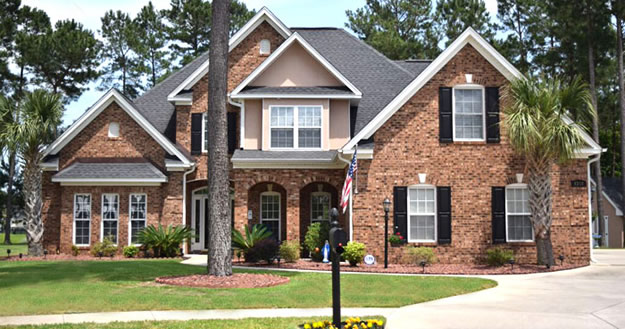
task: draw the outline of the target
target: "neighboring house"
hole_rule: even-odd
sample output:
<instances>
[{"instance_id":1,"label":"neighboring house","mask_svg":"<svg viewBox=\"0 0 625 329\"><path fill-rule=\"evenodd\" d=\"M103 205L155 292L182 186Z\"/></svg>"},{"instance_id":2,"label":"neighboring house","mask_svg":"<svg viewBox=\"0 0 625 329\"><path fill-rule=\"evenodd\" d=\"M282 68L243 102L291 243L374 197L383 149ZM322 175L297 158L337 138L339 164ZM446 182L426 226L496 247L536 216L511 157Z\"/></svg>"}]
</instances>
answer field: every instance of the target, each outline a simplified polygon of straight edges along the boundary
<instances>
[{"instance_id":1,"label":"neighboring house","mask_svg":"<svg viewBox=\"0 0 625 329\"><path fill-rule=\"evenodd\" d=\"M612 248L624 248L625 234L625 220L623 215L622 206L623 205L622 182L620 177L603 177L603 183L602 200L604 215L603 213L604 226L606 230L607 238L607 247ZM596 218L593 218L593 235L599 235L599 223ZM596 216L596 201L593 197L592 207L594 216ZM593 179L592 184L594 190L596 185Z\"/></svg>"},{"instance_id":2,"label":"neighboring house","mask_svg":"<svg viewBox=\"0 0 625 329\"><path fill-rule=\"evenodd\" d=\"M392 61L341 28L288 28L264 7L230 40L228 90L228 141L231 154L231 194L234 228L241 230L245 224L264 223L279 240L302 240L310 223L329 220L329 208L337 207L348 164L357 146L358 162L357 194L353 196L352 207L338 218L352 239L365 243L369 252L380 258L383 252L384 214L382 203L388 196L393 202L391 233L400 232L413 245L434 247L441 262L478 261L495 244L515 249L520 261L535 261L535 245L528 211L526 180L515 180L524 170L524 160L513 152L499 123L501 88L521 74L471 28L466 31L434 60ZM200 234L184 248L193 252L207 248L207 175L206 134L212 123L206 122L208 54L204 54L133 101L111 89L45 150L43 194L46 248L57 248L69 253L73 244L85 248L110 235L121 245L137 243L136 234L148 224L186 224ZM587 180L587 159L602 150L584 133L588 146L578 151L578 158L565 167L554 167L553 238L556 254L565 254L570 261L587 262L590 254L588 188L572 187L571 180ZM392 248L392 257L399 257L402 248Z\"/></svg>"}]
</instances>

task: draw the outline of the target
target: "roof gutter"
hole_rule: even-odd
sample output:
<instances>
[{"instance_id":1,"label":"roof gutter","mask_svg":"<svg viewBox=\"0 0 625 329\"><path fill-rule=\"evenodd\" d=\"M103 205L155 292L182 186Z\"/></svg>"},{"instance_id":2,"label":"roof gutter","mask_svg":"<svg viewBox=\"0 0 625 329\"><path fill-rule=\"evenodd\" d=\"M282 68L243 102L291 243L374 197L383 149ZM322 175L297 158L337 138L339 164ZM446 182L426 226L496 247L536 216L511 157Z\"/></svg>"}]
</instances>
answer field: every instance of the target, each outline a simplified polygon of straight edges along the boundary
<instances>
[{"instance_id":1,"label":"roof gutter","mask_svg":"<svg viewBox=\"0 0 625 329\"><path fill-rule=\"evenodd\" d=\"M186 183L187 175L191 173L196 170L196 166L197 165L193 164L190 170L185 172L183 175L182 183L182 187L183 191L182 190L183 197L182 204L183 202L182 209L182 225L185 226L186 224ZM183 254L187 254L188 249L187 248L187 241L183 241L182 246L183 244Z\"/></svg>"}]
</instances>

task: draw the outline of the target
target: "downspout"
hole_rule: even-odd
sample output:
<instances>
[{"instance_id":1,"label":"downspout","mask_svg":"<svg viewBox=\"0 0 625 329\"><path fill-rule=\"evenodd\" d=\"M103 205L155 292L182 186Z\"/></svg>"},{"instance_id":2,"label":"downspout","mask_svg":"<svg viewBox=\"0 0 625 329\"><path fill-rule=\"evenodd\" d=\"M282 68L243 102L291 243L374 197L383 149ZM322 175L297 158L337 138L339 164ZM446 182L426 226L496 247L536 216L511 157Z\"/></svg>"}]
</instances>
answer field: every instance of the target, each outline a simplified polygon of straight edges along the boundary
<instances>
[{"instance_id":1,"label":"downspout","mask_svg":"<svg viewBox=\"0 0 625 329\"><path fill-rule=\"evenodd\" d=\"M349 218L349 235L350 241L353 241L353 222L352 218L353 218L352 214L353 206L353 189L354 188L350 189ZM341 152L340 151L337 155L339 160L347 164L347 165L349 169L349 165L351 165L351 159L345 159L341 156ZM341 196L342 198L342 193Z\"/></svg>"},{"instance_id":2,"label":"downspout","mask_svg":"<svg viewBox=\"0 0 625 329\"><path fill-rule=\"evenodd\" d=\"M183 197L182 218L182 225L185 226L186 224L186 183L187 175L195 171L196 167L194 163L190 170L185 172L184 172L182 181L183 193ZM187 248L187 241L183 241L183 254L187 254L188 249Z\"/></svg>"},{"instance_id":3,"label":"downspout","mask_svg":"<svg viewBox=\"0 0 625 329\"><path fill-rule=\"evenodd\" d=\"M600 152L596 157L591 160L587 161L587 180L588 200L589 204L588 206L589 228L590 250L590 261L595 263L597 262L594 256L593 245L592 222L592 202L591 177L591 164L600 160L601 154Z\"/></svg>"},{"instance_id":4,"label":"downspout","mask_svg":"<svg viewBox=\"0 0 625 329\"><path fill-rule=\"evenodd\" d=\"M238 103L234 101L229 97L228 98L229 105L230 104L234 106L239 107L240 111L240 137L239 139L240 143L239 147L242 148L244 147L244 141L245 123L244 125L245 119L245 107L244 102L240 103Z\"/></svg>"}]
</instances>

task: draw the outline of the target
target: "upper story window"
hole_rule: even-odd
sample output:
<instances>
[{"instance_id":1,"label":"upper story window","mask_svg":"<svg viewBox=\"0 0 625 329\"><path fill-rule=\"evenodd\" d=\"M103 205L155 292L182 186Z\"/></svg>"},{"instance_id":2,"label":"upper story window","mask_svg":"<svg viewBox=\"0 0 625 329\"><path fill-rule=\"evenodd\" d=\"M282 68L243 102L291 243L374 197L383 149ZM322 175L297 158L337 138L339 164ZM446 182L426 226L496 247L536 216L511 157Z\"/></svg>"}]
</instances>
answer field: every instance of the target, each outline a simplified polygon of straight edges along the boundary
<instances>
[{"instance_id":1,"label":"upper story window","mask_svg":"<svg viewBox=\"0 0 625 329\"><path fill-rule=\"evenodd\" d=\"M513 184L506 187L506 213L507 241L511 242L528 241L533 241L533 227L530 220L531 212L529 206L529 193L526 184Z\"/></svg>"},{"instance_id":2,"label":"upper story window","mask_svg":"<svg viewBox=\"0 0 625 329\"><path fill-rule=\"evenodd\" d=\"M408 190L408 242L436 242L436 220L437 222L436 208L435 187L427 185L411 187Z\"/></svg>"},{"instance_id":3,"label":"upper story window","mask_svg":"<svg viewBox=\"0 0 625 329\"><path fill-rule=\"evenodd\" d=\"M453 97L453 135L454 140L463 141L484 141L485 131L484 88L480 86L459 86L454 88Z\"/></svg>"},{"instance_id":4,"label":"upper story window","mask_svg":"<svg viewBox=\"0 0 625 329\"><path fill-rule=\"evenodd\" d=\"M321 148L321 128L322 130L321 106L272 106L270 109L270 144L271 148L297 148L314 149Z\"/></svg>"},{"instance_id":5,"label":"upper story window","mask_svg":"<svg viewBox=\"0 0 625 329\"><path fill-rule=\"evenodd\" d=\"M271 50L271 44L269 40L268 39L264 39L260 41L260 55L269 55L269 54Z\"/></svg>"},{"instance_id":6,"label":"upper story window","mask_svg":"<svg viewBox=\"0 0 625 329\"><path fill-rule=\"evenodd\" d=\"M119 123L115 122L111 122L109 123L108 132L108 137L112 138L116 138L119 137Z\"/></svg>"},{"instance_id":7,"label":"upper story window","mask_svg":"<svg viewBox=\"0 0 625 329\"><path fill-rule=\"evenodd\" d=\"M202 152L207 152L208 150L208 126L207 121L208 121L207 117L207 113L204 113L202 117Z\"/></svg>"}]
</instances>

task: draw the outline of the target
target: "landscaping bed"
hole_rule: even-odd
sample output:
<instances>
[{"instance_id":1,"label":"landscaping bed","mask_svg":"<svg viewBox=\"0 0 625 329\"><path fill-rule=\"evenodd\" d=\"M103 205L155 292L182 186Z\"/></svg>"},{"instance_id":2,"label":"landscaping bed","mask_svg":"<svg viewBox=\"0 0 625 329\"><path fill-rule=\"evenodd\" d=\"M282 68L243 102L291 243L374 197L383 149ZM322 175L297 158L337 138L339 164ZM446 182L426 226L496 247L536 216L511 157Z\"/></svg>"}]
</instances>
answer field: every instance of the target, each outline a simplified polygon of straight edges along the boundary
<instances>
[{"instance_id":1,"label":"landscaping bed","mask_svg":"<svg viewBox=\"0 0 625 329\"><path fill-rule=\"evenodd\" d=\"M276 286L288 283L290 281L288 277L268 274L234 273L231 276L219 277L200 274L184 276L173 276L159 277L154 280L158 283L162 284L193 287L214 288L256 288Z\"/></svg>"},{"instance_id":2,"label":"landscaping bed","mask_svg":"<svg viewBox=\"0 0 625 329\"><path fill-rule=\"evenodd\" d=\"M27 261L73 261L71 260L80 261L109 261L113 260L120 261L133 261L145 259L156 259L183 260L183 257L172 257L168 258L164 257L158 258L140 258L142 257L130 258L125 257L122 255L116 255L112 257L97 257L87 254L81 254L76 256L67 254L49 254L45 256L34 256L24 255L21 259L19 256L12 253L10 258L6 258L0 259L2 261L16 262Z\"/></svg>"},{"instance_id":3,"label":"landscaping bed","mask_svg":"<svg viewBox=\"0 0 625 329\"><path fill-rule=\"evenodd\" d=\"M493 275L516 274L525 274L549 272L564 270L587 266L587 264L575 264L565 263L561 265L559 264L548 269L544 266L525 264L508 265L497 267L479 264L435 264L427 265L424 270L421 266L401 264L390 264L386 270L382 264L368 265L360 264L354 267L345 262L341 264L341 271L346 272L387 273L406 274L429 274L460 275ZM301 259L293 263L274 263L270 265L263 263L255 263L235 262L235 265L244 266L252 268L259 268L257 267L309 270L331 271L331 264L311 261L310 259Z\"/></svg>"}]
</instances>

